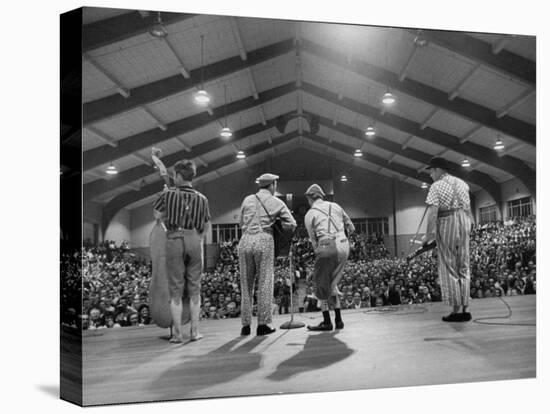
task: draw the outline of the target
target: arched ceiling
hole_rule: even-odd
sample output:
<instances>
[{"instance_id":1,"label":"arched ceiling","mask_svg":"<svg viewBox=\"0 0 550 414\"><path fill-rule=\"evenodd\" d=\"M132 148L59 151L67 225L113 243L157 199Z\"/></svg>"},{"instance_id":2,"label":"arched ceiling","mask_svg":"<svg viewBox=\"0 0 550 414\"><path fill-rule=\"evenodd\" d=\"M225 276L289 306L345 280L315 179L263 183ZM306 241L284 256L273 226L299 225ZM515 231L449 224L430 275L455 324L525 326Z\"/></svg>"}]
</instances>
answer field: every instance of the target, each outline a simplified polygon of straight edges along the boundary
<instances>
[{"instance_id":1,"label":"arched ceiling","mask_svg":"<svg viewBox=\"0 0 550 414\"><path fill-rule=\"evenodd\" d=\"M92 8L83 8L83 54L82 58L84 199L103 203L107 211L139 205L162 189L158 175L150 160L151 146L161 147L168 166L184 157L193 159L200 165L198 182L211 180L232 169L245 168L277 153L303 147L330 155L336 159L417 185L429 180L423 170L433 155L443 156L456 165L457 174L469 182L472 190L486 189L498 202L499 184L516 176L535 194L536 129L535 38L530 36L470 33L290 21L176 13L160 13L169 36L159 39L148 34L158 12ZM193 94L202 83L213 99L209 107L199 107L193 102ZM226 122L235 132L228 142L219 137L219 130ZM398 101L388 108L381 103L381 97L388 89ZM106 176L105 170L112 162L120 172L114 178ZM498 136L505 143L505 151L497 152L492 148ZM374 138L365 137L364 130L371 123L378 132ZM236 150L246 151L247 160L235 160ZM204 63L201 67L200 37L204 35ZM361 160L354 159L353 152L360 147L364 154ZM468 169L458 166L465 157L472 163ZM317 120L318 130L313 130L306 118ZM74 139L75 131L66 131L67 140ZM227 86L228 100L223 98Z\"/></svg>"}]
</instances>

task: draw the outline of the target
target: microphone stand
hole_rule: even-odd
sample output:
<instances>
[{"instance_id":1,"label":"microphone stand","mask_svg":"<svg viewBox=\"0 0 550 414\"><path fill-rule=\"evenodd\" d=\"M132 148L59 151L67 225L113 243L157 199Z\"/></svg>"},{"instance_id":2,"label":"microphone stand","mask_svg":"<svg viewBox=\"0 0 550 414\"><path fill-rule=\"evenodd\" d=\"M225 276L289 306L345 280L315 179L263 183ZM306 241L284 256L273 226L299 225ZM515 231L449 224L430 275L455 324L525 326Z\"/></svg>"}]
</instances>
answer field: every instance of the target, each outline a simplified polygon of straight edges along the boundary
<instances>
[{"instance_id":1,"label":"microphone stand","mask_svg":"<svg viewBox=\"0 0 550 414\"><path fill-rule=\"evenodd\" d=\"M293 263L292 259L293 255L292 250L293 244L291 244L289 254L290 281L290 297L291 317L290 321L283 323L280 327L280 329L293 329L305 327L305 324L301 322L294 322L293 295L293 284L294 280Z\"/></svg>"}]
</instances>

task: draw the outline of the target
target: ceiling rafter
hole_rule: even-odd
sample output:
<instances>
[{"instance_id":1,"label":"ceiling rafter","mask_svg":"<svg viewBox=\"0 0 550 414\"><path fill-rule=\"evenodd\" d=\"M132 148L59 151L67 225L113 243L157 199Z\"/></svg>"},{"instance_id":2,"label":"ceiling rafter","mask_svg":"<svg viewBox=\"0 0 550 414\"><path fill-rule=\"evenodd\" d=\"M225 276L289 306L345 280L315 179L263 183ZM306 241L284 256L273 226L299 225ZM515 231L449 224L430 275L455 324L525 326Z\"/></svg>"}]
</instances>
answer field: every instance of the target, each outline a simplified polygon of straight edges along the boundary
<instances>
[{"instance_id":1,"label":"ceiling rafter","mask_svg":"<svg viewBox=\"0 0 550 414\"><path fill-rule=\"evenodd\" d=\"M473 75L481 66L481 63L476 63L478 64L474 64L466 74L453 89L453 90L449 92L448 97L448 99L452 101L453 100L460 94L461 90L467 82Z\"/></svg>"},{"instance_id":2,"label":"ceiling rafter","mask_svg":"<svg viewBox=\"0 0 550 414\"><path fill-rule=\"evenodd\" d=\"M145 198L160 192L162 189L162 180L160 178L144 186L138 191L125 192L116 196L104 206L103 215L103 229L106 229L108 225L117 212L126 206ZM237 162L233 153L210 163L207 167L201 166L197 168L197 178L206 174L217 171L222 168ZM247 155L252 156L267 150L270 150L271 146L268 142L264 142L247 148ZM297 130L281 136L273 140L275 145L279 146L292 140L298 137Z\"/></svg>"},{"instance_id":3,"label":"ceiling rafter","mask_svg":"<svg viewBox=\"0 0 550 414\"><path fill-rule=\"evenodd\" d=\"M84 185L83 189L84 199L89 200L115 189L119 186L127 183L132 182L151 174L152 170L145 166L142 165L125 170L119 173L116 181L102 180L96 180ZM183 158L192 159L197 157L201 157L208 153L222 148L226 144L217 136L204 140L190 149L187 145L181 150L163 157L163 161L167 166L171 166ZM267 131L271 133L272 128L277 124L279 117L267 120L266 125L259 123L234 131L231 143L235 144L248 137ZM277 139L270 136L268 139L269 145ZM290 114L290 112L281 115L283 116ZM181 142L181 137L177 138Z\"/></svg>"},{"instance_id":4,"label":"ceiling rafter","mask_svg":"<svg viewBox=\"0 0 550 414\"><path fill-rule=\"evenodd\" d=\"M304 39L302 43L304 52L312 54L322 59L349 70L359 75L390 88L394 91L399 91L413 97L477 123L481 123L488 127L526 142L532 146L536 146L536 128L531 124L509 116L497 118L494 110L459 97L449 101L447 93L436 88L408 78L400 82L398 75L384 68L379 67L364 61L355 60L350 64L345 64L345 55L341 52Z\"/></svg>"},{"instance_id":5,"label":"ceiling rafter","mask_svg":"<svg viewBox=\"0 0 550 414\"><path fill-rule=\"evenodd\" d=\"M97 128L93 127L86 127L86 129L92 133L98 138L102 141L109 146L114 147L116 148L118 145L117 141L115 139L100 131Z\"/></svg>"},{"instance_id":6,"label":"ceiling rafter","mask_svg":"<svg viewBox=\"0 0 550 414\"><path fill-rule=\"evenodd\" d=\"M84 53L84 58L98 71L112 83L115 85L116 90L119 95L126 99L130 97L130 93L129 89L124 87L121 82L117 79L106 69L93 58L88 54Z\"/></svg>"},{"instance_id":7,"label":"ceiling rafter","mask_svg":"<svg viewBox=\"0 0 550 414\"><path fill-rule=\"evenodd\" d=\"M130 89L130 97L125 99L117 95L112 95L83 104L83 121L85 125L99 121L139 107L197 87L201 84L201 72L205 83L236 72L293 51L293 39L288 39L248 52L246 61L242 60L240 56L235 56L194 69L190 71L190 78L184 78L179 75L175 75Z\"/></svg>"},{"instance_id":8,"label":"ceiling rafter","mask_svg":"<svg viewBox=\"0 0 550 414\"><path fill-rule=\"evenodd\" d=\"M513 77L533 86L536 84L536 66L535 62L506 50L502 50L497 54L493 53L493 45L489 43L469 35L458 32L431 30L423 30L422 35L429 41L451 51L466 57L476 62L490 67L508 76ZM407 29L412 34L416 34L415 30Z\"/></svg>"},{"instance_id":9,"label":"ceiling rafter","mask_svg":"<svg viewBox=\"0 0 550 414\"><path fill-rule=\"evenodd\" d=\"M261 104L268 102L292 92L296 89L294 82L292 82L264 91L260 93L260 97L257 101L251 96L217 107L213 116L202 113L168 123L166 131L155 129L145 131L119 140L117 148L111 148L104 146L85 151L83 155L83 168L85 171L105 163L106 161L118 159L135 152L202 127L227 115L231 115L238 112L256 107Z\"/></svg>"},{"instance_id":10,"label":"ceiling rafter","mask_svg":"<svg viewBox=\"0 0 550 414\"><path fill-rule=\"evenodd\" d=\"M169 38L169 36L162 38L164 42L175 58L178 62L179 63L179 67L178 69L180 73L185 79L189 79L191 75L190 74L188 69L186 68L184 63L182 59L177 52L175 48L171 42Z\"/></svg>"},{"instance_id":11,"label":"ceiling rafter","mask_svg":"<svg viewBox=\"0 0 550 414\"><path fill-rule=\"evenodd\" d=\"M470 142L460 143L460 138L429 127L422 130L418 123L391 113L387 113L383 116L379 116L378 109L361 102L356 101L349 98L345 98L339 102L341 106L354 112L369 116L374 119L401 131L411 134L426 141L448 148L454 151L472 158L477 159L489 165L508 173L512 171L526 186L533 195L536 195L535 172L521 160L508 156L499 157L494 151L486 147ZM304 82L303 87L305 91L311 94L329 102L337 102L337 97L335 93L309 83Z\"/></svg>"},{"instance_id":12,"label":"ceiling rafter","mask_svg":"<svg viewBox=\"0 0 550 414\"><path fill-rule=\"evenodd\" d=\"M149 12L147 16L143 16L143 11L134 11L127 13L84 25L82 34L83 40L83 51L86 52L148 32L153 25L157 22L157 13ZM162 12L161 15L164 26L168 26L197 16L196 14L178 13Z\"/></svg>"},{"instance_id":13,"label":"ceiling rafter","mask_svg":"<svg viewBox=\"0 0 550 414\"><path fill-rule=\"evenodd\" d=\"M377 134L375 138L371 140L364 140L365 144L371 145L377 147L394 154L393 158L397 155L410 160L423 164L416 172L421 172L428 166L433 155L413 148L403 148L401 144ZM495 202L499 203L501 199L500 189L497 182L490 176L479 171L464 171L458 164L450 162L456 176L466 181L477 185L484 189L494 198ZM341 124L337 126L333 126L328 118L319 115L315 115L319 118L320 125L347 136L354 137L361 136L362 131L349 125Z\"/></svg>"}]
</instances>

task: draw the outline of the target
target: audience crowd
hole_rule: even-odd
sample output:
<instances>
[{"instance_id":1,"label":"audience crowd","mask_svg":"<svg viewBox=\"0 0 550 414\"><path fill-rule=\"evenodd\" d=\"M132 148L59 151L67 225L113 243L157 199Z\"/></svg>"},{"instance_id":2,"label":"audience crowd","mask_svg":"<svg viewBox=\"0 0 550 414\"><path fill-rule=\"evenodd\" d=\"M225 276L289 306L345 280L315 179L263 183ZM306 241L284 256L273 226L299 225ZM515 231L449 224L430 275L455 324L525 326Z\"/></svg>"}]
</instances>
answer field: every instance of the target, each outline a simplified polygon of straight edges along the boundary
<instances>
[{"instance_id":1,"label":"audience crowd","mask_svg":"<svg viewBox=\"0 0 550 414\"><path fill-rule=\"evenodd\" d=\"M66 313L62 316L64 324L85 329L99 329L146 325L152 322L149 314L148 291L151 275L151 264L130 252L126 243L118 246L108 241L98 246L85 246L81 252L63 256L61 265L65 276L62 281L62 303ZM356 234L350 237L351 252L339 288L342 294L342 309L351 309L441 301L441 293L437 278L436 250L422 254L409 263L404 259L391 258L381 237ZM470 251L471 259L471 298L532 294L536 293L536 222L534 216L476 226L471 235ZM219 258L215 267L205 271L202 277L201 298L201 318L219 319L240 317L241 298L236 240L220 244ZM296 237L293 242L294 304L299 311L318 311L311 275L315 256L308 238ZM291 299L289 258L276 260L275 271L273 312L289 313ZM68 293L80 284L80 266L82 270L82 309Z\"/></svg>"}]
</instances>

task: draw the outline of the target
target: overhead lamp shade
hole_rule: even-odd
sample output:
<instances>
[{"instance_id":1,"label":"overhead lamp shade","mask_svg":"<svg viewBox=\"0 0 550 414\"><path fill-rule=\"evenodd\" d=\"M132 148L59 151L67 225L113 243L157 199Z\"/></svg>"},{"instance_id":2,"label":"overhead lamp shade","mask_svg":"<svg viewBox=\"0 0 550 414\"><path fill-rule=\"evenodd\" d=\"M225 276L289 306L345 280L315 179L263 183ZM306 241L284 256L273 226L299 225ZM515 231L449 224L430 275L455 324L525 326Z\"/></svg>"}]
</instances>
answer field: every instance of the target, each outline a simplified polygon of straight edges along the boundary
<instances>
[{"instance_id":1,"label":"overhead lamp shade","mask_svg":"<svg viewBox=\"0 0 550 414\"><path fill-rule=\"evenodd\" d=\"M228 127L226 126L222 128L220 132L220 136L223 138L229 138L233 136L231 129Z\"/></svg>"},{"instance_id":2,"label":"overhead lamp shade","mask_svg":"<svg viewBox=\"0 0 550 414\"><path fill-rule=\"evenodd\" d=\"M238 159L242 159L246 158L246 156L244 152L245 151L239 150L237 153L236 158Z\"/></svg>"},{"instance_id":3,"label":"overhead lamp shade","mask_svg":"<svg viewBox=\"0 0 550 414\"><path fill-rule=\"evenodd\" d=\"M422 189L427 189L428 187L427 183L423 182L421 186Z\"/></svg>"},{"instance_id":4,"label":"overhead lamp shade","mask_svg":"<svg viewBox=\"0 0 550 414\"><path fill-rule=\"evenodd\" d=\"M106 173L110 175L114 175L118 174L116 167L112 164L107 168Z\"/></svg>"},{"instance_id":5,"label":"overhead lamp shade","mask_svg":"<svg viewBox=\"0 0 550 414\"><path fill-rule=\"evenodd\" d=\"M354 156L357 157L362 157L363 154L361 150L360 149L356 149L358 150L355 150Z\"/></svg>"},{"instance_id":6,"label":"overhead lamp shade","mask_svg":"<svg viewBox=\"0 0 550 414\"><path fill-rule=\"evenodd\" d=\"M347 180L347 177L344 175L341 176L341 181L343 182L347 182L348 178Z\"/></svg>"},{"instance_id":7,"label":"overhead lamp shade","mask_svg":"<svg viewBox=\"0 0 550 414\"><path fill-rule=\"evenodd\" d=\"M364 134L370 137L374 136L376 132L375 131L374 127L371 125L369 125L366 130Z\"/></svg>"},{"instance_id":8,"label":"overhead lamp shade","mask_svg":"<svg viewBox=\"0 0 550 414\"><path fill-rule=\"evenodd\" d=\"M153 37L158 38L165 38L168 34L167 30L165 28L162 23L158 22L149 30L149 32Z\"/></svg>"},{"instance_id":9,"label":"overhead lamp shade","mask_svg":"<svg viewBox=\"0 0 550 414\"><path fill-rule=\"evenodd\" d=\"M395 98L393 94L389 91L387 91L383 96L382 100L383 104L388 105L390 105L394 103L395 102Z\"/></svg>"},{"instance_id":10,"label":"overhead lamp shade","mask_svg":"<svg viewBox=\"0 0 550 414\"><path fill-rule=\"evenodd\" d=\"M210 96L203 88L195 93L194 98L197 103L201 105L207 105L210 101Z\"/></svg>"},{"instance_id":11,"label":"overhead lamp shade","mask_svg":"<svg viewBox=\"0 0 550 414\"><path fill-rule=\"evenodd\" d=\"M470 167L471 164L470 164L469 160L465 158L462 162L462 167Z\"/></svg>"},{"instance_id":12,"label":"overhead lamp shade","mask_svg":"<svg viewBox=\"0 0 550 414\"><path fill-rule=\"evenodd\" d=\"M503 150L505 148L503 143L502 140L498 139L497 140L495 143L494 148L496 150Z\"/></svg>"}]
</instances>

